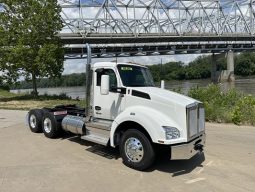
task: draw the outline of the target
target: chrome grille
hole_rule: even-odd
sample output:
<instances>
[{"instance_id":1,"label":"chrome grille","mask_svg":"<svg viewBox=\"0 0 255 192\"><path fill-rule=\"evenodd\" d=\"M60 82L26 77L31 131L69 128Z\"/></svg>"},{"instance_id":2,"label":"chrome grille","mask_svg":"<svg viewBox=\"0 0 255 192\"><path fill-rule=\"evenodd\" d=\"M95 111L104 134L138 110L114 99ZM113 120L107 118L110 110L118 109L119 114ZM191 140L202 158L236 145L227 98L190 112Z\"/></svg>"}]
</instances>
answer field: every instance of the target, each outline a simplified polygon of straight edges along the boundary
<instances>
[{"instance_id":1,"label":"chrome grille","mask_svg":"<svg viewBox=\"0 0 255 192\"><path fill-rule=\"evenodd\" d=\"M199 132L201 132L205 130L205 109L201 106L199 109Z\"/></svg>"},{"instance_id":2,"label":"chrome grille","mask_svg":"<svg viewBox=\"0 0 255 192\"><path fill-rule=\"evenodd\" d=\"M188 113L189 115L188 114L189 119L188 117L189 133L189 137L192 137L198 133L197 127L198 129L198 123L197 118L198 120L197 113L197 108L193 107L194 108L190 108Z\"/></svg>"},{"instance_id":3,"label":"chrome grille","mask_svg":"<svg viewBox=\"0 0 255 192\"><path fill-rule=\"evenodd\" d=\"M191 138L195 137L197 135L201 132L205 130L205 111L202 105L197 103L191 106L187 107L187 125L188 137Z\"/></svg>"}]
</instances>

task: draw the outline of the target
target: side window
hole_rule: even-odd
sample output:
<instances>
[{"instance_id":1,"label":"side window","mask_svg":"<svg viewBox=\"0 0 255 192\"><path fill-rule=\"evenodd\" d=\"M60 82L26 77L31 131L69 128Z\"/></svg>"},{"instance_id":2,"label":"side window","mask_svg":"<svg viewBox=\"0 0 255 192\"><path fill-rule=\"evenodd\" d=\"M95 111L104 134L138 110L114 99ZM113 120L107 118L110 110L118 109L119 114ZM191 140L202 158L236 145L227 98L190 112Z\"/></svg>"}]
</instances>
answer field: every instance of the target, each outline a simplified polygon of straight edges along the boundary
<instances>
[{"instance_id":1,"label":"side window","mask_svg":"<svg viewBox=\"0 0 255 192\"><path fill-rule=\"evenodd\" d=\"M110 81L110 89L116 87L117 87L117 80L115 72L111 69L104 69L103 72L99 73L98 71L97 76L97 84L95 85L100 86L101 86L101 76L104 75L109 75Z\"/></svg>"}]
</instances>

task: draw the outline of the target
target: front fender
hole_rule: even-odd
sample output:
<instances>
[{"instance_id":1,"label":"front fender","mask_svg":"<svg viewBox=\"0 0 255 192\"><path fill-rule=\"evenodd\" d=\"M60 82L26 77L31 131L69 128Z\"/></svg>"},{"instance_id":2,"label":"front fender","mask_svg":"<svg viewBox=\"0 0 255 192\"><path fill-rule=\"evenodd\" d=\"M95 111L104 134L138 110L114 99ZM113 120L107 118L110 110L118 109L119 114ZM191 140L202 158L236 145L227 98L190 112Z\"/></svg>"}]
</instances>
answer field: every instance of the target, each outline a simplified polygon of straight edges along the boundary
<instances>
[{"instance_id":1,"label":"front fender","mask_svg":"<svg viewBox=\"0 0 255 192\"><path fill-rule=\"evenodd\" d=\"M163 126L169 126L178 127L177 123L170 117L168 117L159 111L156 110L149 107L141 106L134 106L127 108L117 116L112 125L110 133L110 143L112 147L115 147L114 142L114 135L119 125L124 122L131 121L135 122L139 124L147 131L151 138L154 143L159 143L159 140L164 141L165 139L165 133L162 127Z\"/></svg>"}]
</instances>

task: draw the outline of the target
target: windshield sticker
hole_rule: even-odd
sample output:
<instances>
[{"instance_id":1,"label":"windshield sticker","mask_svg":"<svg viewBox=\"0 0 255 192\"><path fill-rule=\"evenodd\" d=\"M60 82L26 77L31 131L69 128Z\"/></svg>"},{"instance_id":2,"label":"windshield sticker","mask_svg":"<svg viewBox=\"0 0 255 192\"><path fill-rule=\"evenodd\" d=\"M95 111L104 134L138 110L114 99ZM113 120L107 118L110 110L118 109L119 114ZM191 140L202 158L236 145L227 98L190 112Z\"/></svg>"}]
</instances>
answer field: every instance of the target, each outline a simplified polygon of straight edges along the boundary
<instances>
[{"instance_id":1,"label":"windshield sticker","mask_svg":"<svg viewBox=\"0 0 255 192\"><path fill-rule=\"evenodd\" d=\"M131 67L121 67L121 70L124 71L132 71L134 69Z\"/></svg>"}]
</instances>

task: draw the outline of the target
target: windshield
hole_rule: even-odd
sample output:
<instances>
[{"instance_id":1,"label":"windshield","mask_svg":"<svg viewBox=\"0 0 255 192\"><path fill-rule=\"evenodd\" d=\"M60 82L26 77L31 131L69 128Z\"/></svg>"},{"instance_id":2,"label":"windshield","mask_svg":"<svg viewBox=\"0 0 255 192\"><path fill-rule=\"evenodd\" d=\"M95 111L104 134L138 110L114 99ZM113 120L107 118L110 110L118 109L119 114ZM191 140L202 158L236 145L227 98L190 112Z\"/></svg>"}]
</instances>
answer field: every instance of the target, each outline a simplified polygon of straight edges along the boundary
<instances>
[{"instance_id":1,"label":"windshield","mask_svg":"<svg viewBox=\"0 0 255 192\"><path fill-rule=\"evenodd\" d=\"M118 65L118 69L123 85L129 87L150 87L154 86L154 84L152 76L150 72L147 68L138 66L126 65Z\"/></svg>"}]
</instances>

